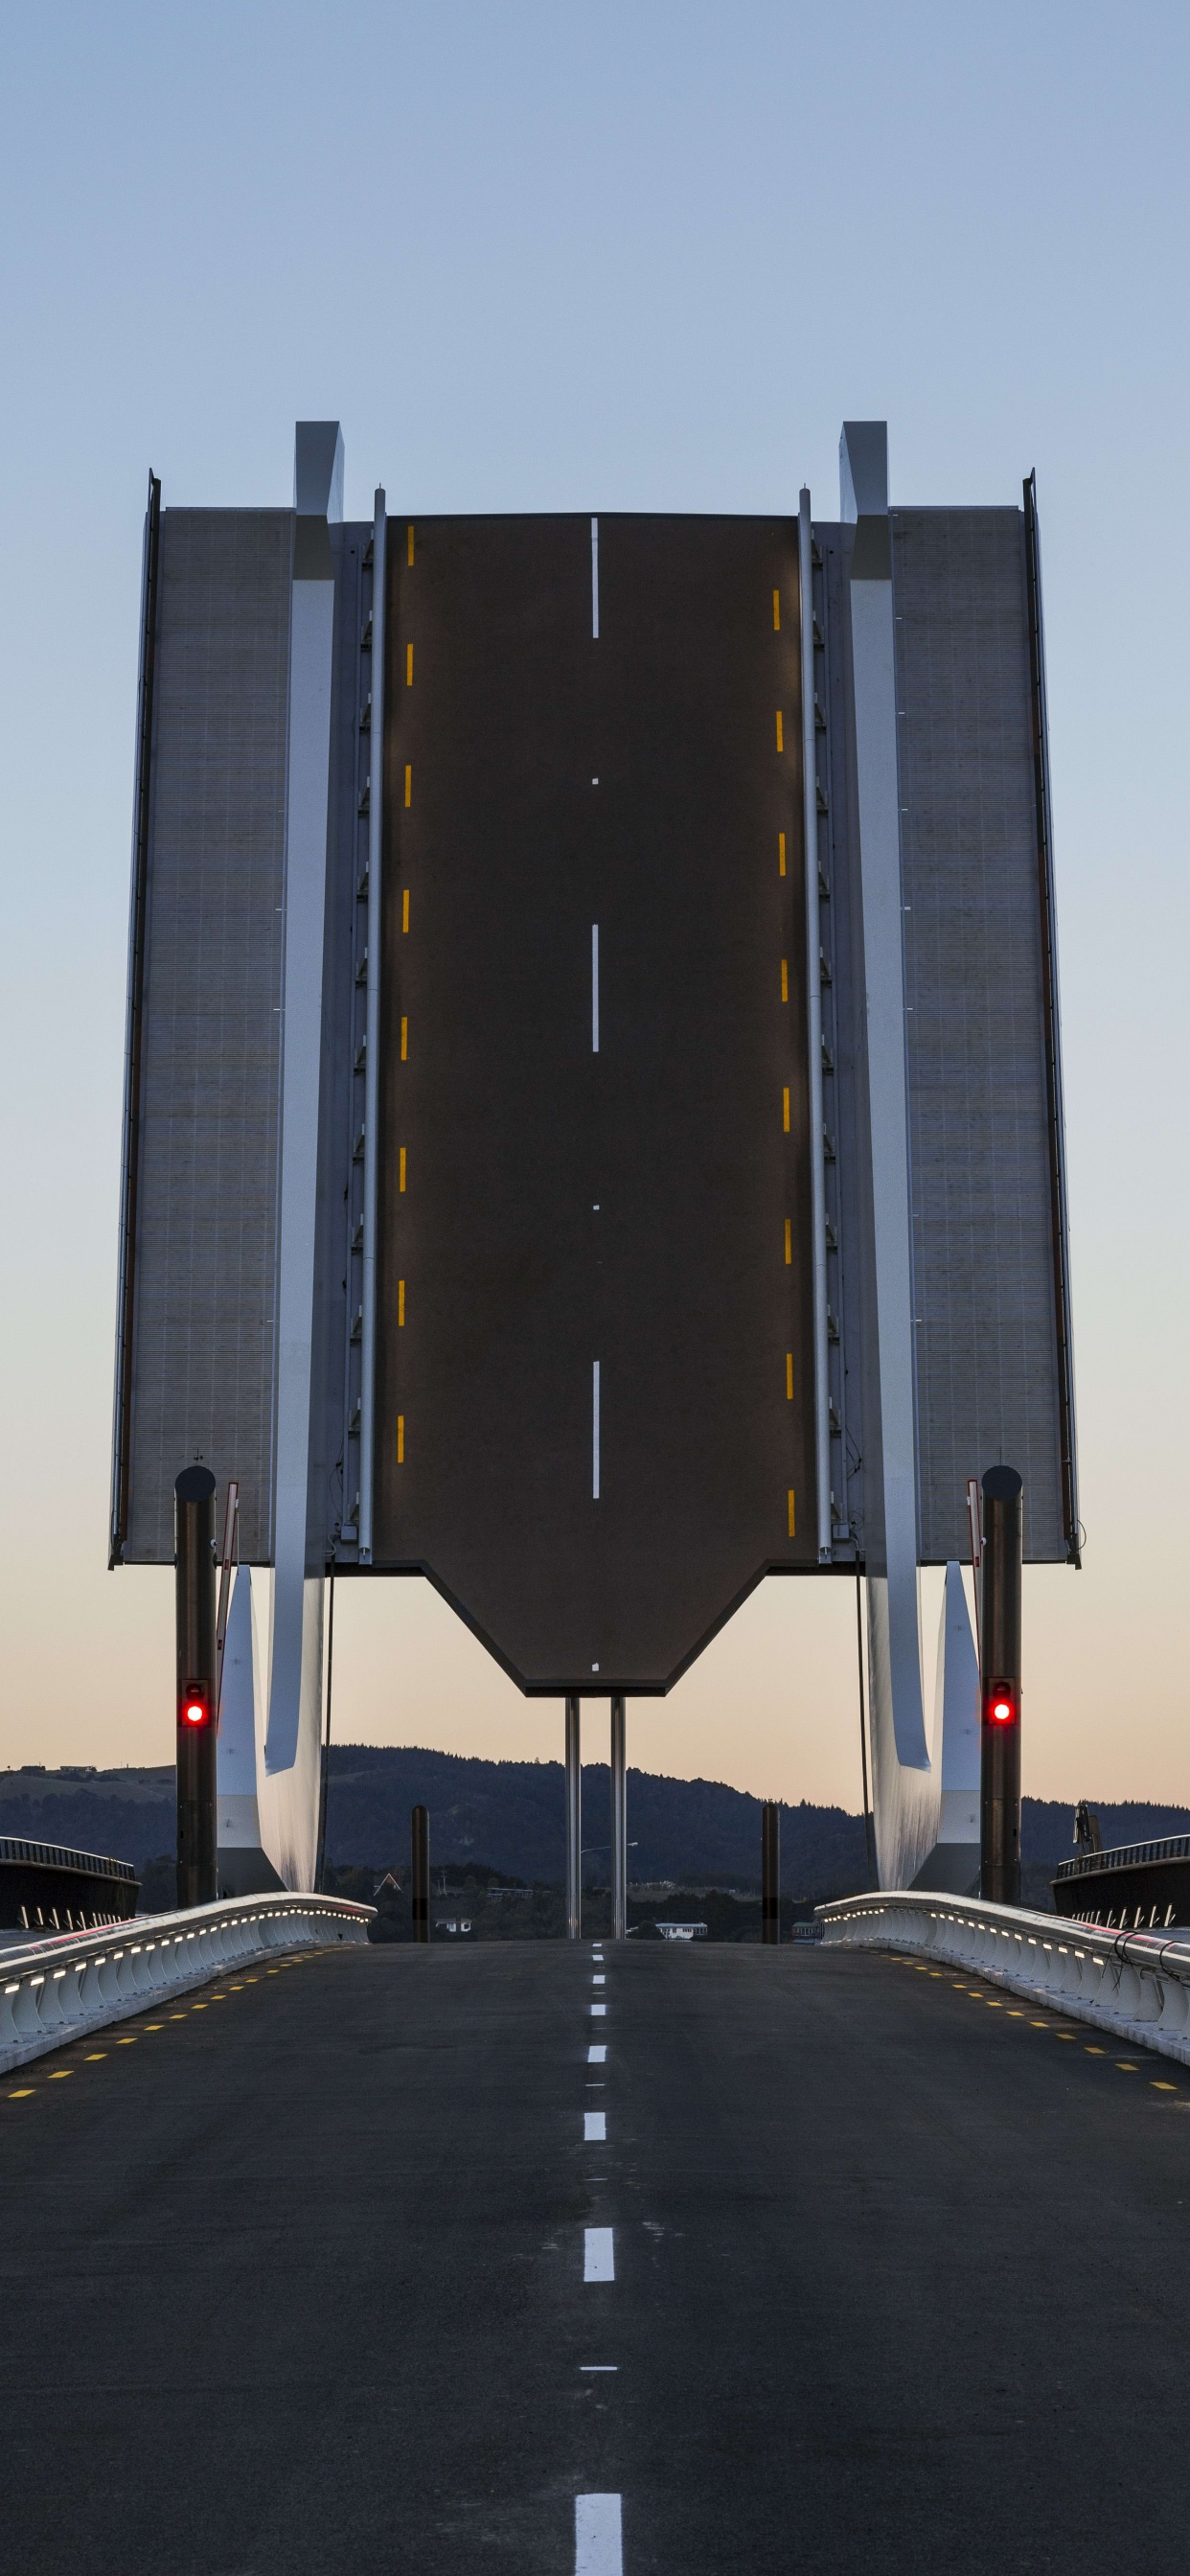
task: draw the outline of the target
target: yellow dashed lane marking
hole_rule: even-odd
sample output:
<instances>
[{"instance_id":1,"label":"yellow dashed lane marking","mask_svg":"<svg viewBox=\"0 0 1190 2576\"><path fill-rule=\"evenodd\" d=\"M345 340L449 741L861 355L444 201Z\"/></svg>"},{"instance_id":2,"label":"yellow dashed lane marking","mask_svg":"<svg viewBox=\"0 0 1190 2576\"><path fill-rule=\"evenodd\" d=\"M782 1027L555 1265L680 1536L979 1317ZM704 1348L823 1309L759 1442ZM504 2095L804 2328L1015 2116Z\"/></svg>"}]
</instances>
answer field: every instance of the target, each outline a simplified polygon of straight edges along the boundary
<instances>
[{"instance_id":1,"label":"yellow dashed lane marking","mask_svg":"<svg viewBox=\"0 0 1190 2576\"><path fill-rule=\"evenodd\" d=\"M400 1056L402 1062L407 1061L408 1035L408 1017L401 1017L401 1033Z\"/></svg>"},{"instance_id":2,"label":"yellow dashed lane marking","mask_svg":"<svg viewBox=\"0 0 1190 2576\"><path fill-rule=\"evenodd\" d=\"M404 1463L404 1415L398 1415L397 1422L397 1463Z\"/></svg>"},{"instance_id":3,"label":"yellow dashed lane marking","mask_svg":"<svg viewBox=\"0 0 1190 2576\"><path fill-rule=\"evenodd\" d=\"M790 1095L789 1088L785 1087L783 1091L783 1132L788 1134L790 1130Z\"/></svg>"},{"instance_id":4,"label":"yellow dashed lane marking","mask_svg":"<svg viewBox=\"0 0 1190 2576\"><path fill-rule=\"evenodd\" d=\"M786 1386L787 1400L792 1400L794 1391L793 1384L793 1353L786 1353Z\"/></svg>"},{"instance_id":5,"label":"yellow dashed lane marking","mask_svg":"<svg viewBox=\"0 0 1190 2576\"><path fill-rule=\"evenodd\" d=\"M406 667L406 684L411 687L413 683L414 661L414 647L411 641L407 646Z\"/></svg>"},{"instance_id":6,"label":"yellow dashed lane marking","mask_svg":"<svg viewBox=\"0 0 1190 2576\"><path fill-rule=\"evenodd\" d=\"M414 524L408 524L408 552L407 559L410 566L414 564Z\"/></svg>"},{"instance_id":7,"label":"yellow dashed lane marking","mask_svg":"<svg viewBox=\"0 0 1190 2576\"><path fill-rule=\"evenodd\" d=\"M403 1327L405 1323L405 1283L402 1278L398 1283L398 1326ZM275 1973L273 1970L268 1973Z\"/></svg>"},{"instance_id":8,"label":"yellow dashed lane marking","mask_svg":"<svg viewBox=\"0 0 1190 2576\"><path fill-rule=\"evenodd\" d=\"M788 1003L788 969L787 960L783 958L781 962L781 998L783 1003Z\"/></svg>"},{"instance_id":9,"label":"yellow dashed lane marking","mask_svg":"<svg viewBox=\"0 0 1190 2576\"><path fill-rule=\"evenodd\" d=\"M774 631L780 631L780 599L779 590L773 589L773 619Z\"/></svg>"},{"instance_id":10,"label":"yellow dashed lane marking","mask_svg":"<svg viewBox=\"0 0 1190 2576\"><path fill-rule=\"evenodd\" d=\"M792 1540L796 1535L795 1489L788 1489L788 1535Z\"/></svg>"},{"instance_id":11,"label":"yellow dashed lane marking","mask_svg":"<svg viewBox=\"0 0 1190 2576\"><path fill-rule=\"evenodd\" d=\"M786 874L786 837L784 832L779 832L779 873L783 878Z\"/></svg>"},{"instance_id":12,"label":"yellow dashed lane marking","mask_svg":"<svg viewBox=\"0 0 1190 2576\"><path fill-rule=\"evenodd\" d=\"M791 1220L787 1218L785 1222L784 1235L784 1259L787 1266L792 1264Z\"/></svg>"},{"instance_id":13,"label":"yellow dashed lane marking","mask_svg":"<svg viewBox=\"0 0 1190 2576\"><path fill-rule=\"evenodd\" d=\"M29 2098L36 2088L30 2087L18 2088L10 2093L8 2098L13 2099Z\"/></svg>"},{"instance_id":14,"label":"yellow dashed lane marking","mask_svg":"<svg viewBox=\"0 0 1190 2576\"><path fill-rule=\"evenodd\" d=\"M73 2072L73 2069L59 2069L51 2071L48 2080L67 2080Z\"/></svg>"},{"instance_id":15,"label":"yellow dashed lane marking","mask_svg":"<svg viewBox=\"0 0 1190 2576\"><path fill-rule=\"evenodd\" d=\"M406 1149L403 1145L399 1151L399 1191L403 1193L406 1189Z\"/></svg>"},{"instance_id":16,"label":"yellow dashed lane marking","mask_svg":"<svg viewBox=\"0 0 1190 2576\"><path fill-rule=\"evenodd\" d=\"M405 888L403 892L402 905L402 932L408 935L409 927L409 910L410 898L409 889Z\"/></svg>"},{"instance_id":17,"label":"yellow dashed lane marking","mask_svg":"<svg viewBox=\"0 0 1190 2576\"><path fill-rule=\"evenodd\" d=\"M783 752L783 721L782 710L777 710L776 715L776 747L779 754Z\"/></svg>"},{"instance_id":18,"label":"yellow dashed lane marking","mask_svg":"<svg viewBox=\"0 0 1190 2576\"><path fill-rule=\"evenodd\" d=\"M404 781L404 804L407 809L411 807L411 783L412 773L411 764L405 766Z\"/></svg>"}]
</instances>

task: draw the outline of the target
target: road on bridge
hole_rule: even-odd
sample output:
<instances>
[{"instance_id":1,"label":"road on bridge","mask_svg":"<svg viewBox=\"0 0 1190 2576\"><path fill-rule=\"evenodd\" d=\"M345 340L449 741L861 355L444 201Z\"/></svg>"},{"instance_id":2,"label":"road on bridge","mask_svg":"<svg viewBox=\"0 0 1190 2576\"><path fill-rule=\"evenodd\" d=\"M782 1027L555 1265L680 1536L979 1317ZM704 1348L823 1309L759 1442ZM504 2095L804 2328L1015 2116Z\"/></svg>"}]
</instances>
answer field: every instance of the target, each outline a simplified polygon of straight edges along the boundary
<instances>
[{"instance_id":1,"label":"road on bridge","mask_svg":"<svg viewBox=\"0 0 1190 2576\"><path fill-rule=\"evenodd\" d=\"M827 1950L521 1945L349 1950L252 1972L30 2065L0 2087L4 2305L1 2567L30 2576L317 2576L421 2568L429 2576L736 2576L1031 2576L1167 2569L1181 2557L1190 2510L1181 2363L1190 2296L1190 2074L949 1970Z\"/></svg>"}]
</instances>

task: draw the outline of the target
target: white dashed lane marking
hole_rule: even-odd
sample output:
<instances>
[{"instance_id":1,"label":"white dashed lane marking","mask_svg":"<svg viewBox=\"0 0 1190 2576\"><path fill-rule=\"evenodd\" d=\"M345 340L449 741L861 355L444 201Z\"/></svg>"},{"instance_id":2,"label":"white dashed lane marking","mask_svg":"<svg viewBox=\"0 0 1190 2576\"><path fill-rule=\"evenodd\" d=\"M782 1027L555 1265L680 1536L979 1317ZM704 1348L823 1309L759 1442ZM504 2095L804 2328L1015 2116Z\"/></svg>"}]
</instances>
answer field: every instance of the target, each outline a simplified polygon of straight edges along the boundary
<instances>
[{"instance_id":1,"label":"white dashed lane marking","mask_svg":"<svg viewBox=\"0 0 1190 2576\"><path fill-rule=\"evenodd\" d=\"M609 2282L615 2278L614 2257L614 2230L609 2227L586 2227L584 2231L584 2282Z\"/></svg>"},{"instance_id":2,"label":"white dashed lane marking","mask_svg":"<svg viewBox=\"0 0 1190 2576\"><path fill-rule=\"evenodd\" d=\"M599 2043L589 2046L587 2062L592 2063L605 2063L607 2055L606 2043Z\"/></svg>"},{"instance_id":3,"label":"white dashed lane marking","mask_svg":"<svg viewBox=\"0 0 1190 2576\"><path fill-rule=\"evenodd\" d=\"M587 2494L575 2497L575 2576L623 2576L622 2523L620 2494Z\"/></svg>"},{"instance_id":4,"label":"white dashed lane marking","mask_svg":"<svg viewBox=\"0 0 1190 2576\"><path fill-rule=\"evenodd\" d=\"M603 2001L591 2002L590 2011L593 2017L606 2017L606 2005Z\"/></svg>"},{"instance_id":5,"label":"white dashed lane marking","mask_svg":"<svg viewBox=\"0 0 1190 2576\"><path fill-rule=\"evenodd\" d=\"M601 2111L591 2111L584 2114L584 2142L606 2142L606 2114Z\"/></svg>"}]
</instances>

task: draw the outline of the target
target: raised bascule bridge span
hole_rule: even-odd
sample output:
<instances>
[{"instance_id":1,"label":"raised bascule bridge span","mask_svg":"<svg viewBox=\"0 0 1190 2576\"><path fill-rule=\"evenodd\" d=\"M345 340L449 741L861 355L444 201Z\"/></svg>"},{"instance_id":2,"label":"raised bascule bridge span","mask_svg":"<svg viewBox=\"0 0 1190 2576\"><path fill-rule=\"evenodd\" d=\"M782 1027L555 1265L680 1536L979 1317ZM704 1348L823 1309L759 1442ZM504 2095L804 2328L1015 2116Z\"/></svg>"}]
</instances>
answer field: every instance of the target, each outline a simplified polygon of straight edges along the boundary
<instances>
[{"instance_id":1,"label":"raised bascule bridge span","mask_svg":"<svg viewBox=\"0 0 1190 2576\"><path fill-rule=\"evenodd\" d=\"M892 502L883 423L844 425L838 514L668 515L423 516L378 494L370 522L343 519L343 443L336 423L298 424L292 508L168 507L153 477L145 529L110 1555L113 1567L177 1566L180 1866L192 1899L316 1882L327 1586L426 1575L524 1691L564 1701L575 1790L582 1699L611 1701L613 1769L624 1779L628 1705L665 1692L766 1576L864 1583L878 1879L969 1893L979 1872L979 1682L961 1580L979 1479L1011 1469L1017 1557L1076 1564L1079 1552L1051 810L1038 516L1032 477L1019 506L919 507ZM922 1565L951 1567L935 1680L917 1598ZM611 1853L623 1929L624 1798ZM1004 1666L1009 1728L1019 1741L1019 1670Z\"/></svg>"},{"instance_id":2,"label":"raised bascule bridge span","mask_svg":"<svg viewBox=\"0 0 1190 2576\"><path fill-rule=\"evenodd\" d=\"M364 2564L533 2575L998 2575L1168 2563L1186 2526L1187 2472L1166 2443L1189 2277L1190 1952L1177 1935L1028 1913L1019 1898L1022 1565L1080 1557L1038 507L896 504L883 423L844 425L838 516L626 515L420 516L412 504L347 521L338 425L298 424L292 507L188 509L149 484L140 657L110 1561L171 1570L177 1609L179 1911L9 1944L0 1961L0 2167L6 2180L5 2533L12 2565L73 2576L326 2576ZM557 1698L567 1751L568 1941L450 1945L430 1939L427 1818L414 1811L413 1942L380 1944L370 1910L319 1892L321 1753L335 1584L428 1577L525 1692ZM759 1581L771 1576L852 1583L863 1615L874 1884L819 1913L818 1938L780 1944L775 1810L765 1814L761 1944L627 1938L627 1738ZM590 1699L610 1701L612 1936L583 1937L580 1719ZM919 1617L920 1568L946 1568L936 1662ZM975 1557L976 1635L960 1569Z\"/></svg>"}]
</instances>

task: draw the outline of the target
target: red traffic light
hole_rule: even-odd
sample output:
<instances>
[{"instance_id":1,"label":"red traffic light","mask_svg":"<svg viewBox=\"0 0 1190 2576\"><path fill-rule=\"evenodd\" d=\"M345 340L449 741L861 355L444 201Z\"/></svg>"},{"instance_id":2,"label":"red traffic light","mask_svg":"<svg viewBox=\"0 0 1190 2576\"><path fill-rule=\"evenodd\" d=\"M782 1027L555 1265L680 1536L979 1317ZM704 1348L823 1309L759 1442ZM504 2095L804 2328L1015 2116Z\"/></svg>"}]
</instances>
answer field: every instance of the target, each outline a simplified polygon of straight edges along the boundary
<instances>
[{"instance_id":1,"label":"red traffic light","mask_svg":"<svg viewBox=\"0 0 1190 2576\"><path fill-rule=\"evenodd\" d=\"M203 1684L189 1684L183 1694L180 1706L180 1714L183 1723L195 1729L210 1723L210 1701Z\"/></svg>"},{"instance_id":2,"label":"red traffic light","mask_svg":"<svg viewBox=\"0 0 1190 2576\"><path fill-rule=\"evenodd\" d=\"M990 1724L1003 1727L1019 1722L1020 1711L1019 1700L1019 1686L1014 1682L997 1682L992 1684L985 1696L984 1707L985 1721Z\"/></svg>"}]
</instances>

